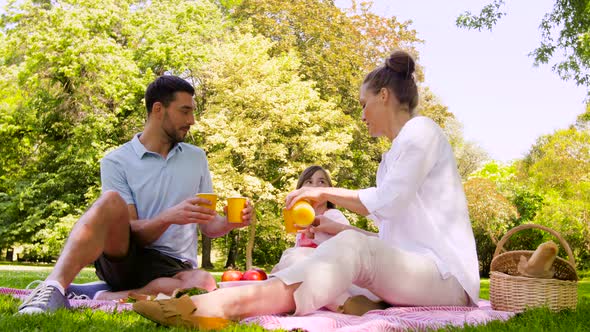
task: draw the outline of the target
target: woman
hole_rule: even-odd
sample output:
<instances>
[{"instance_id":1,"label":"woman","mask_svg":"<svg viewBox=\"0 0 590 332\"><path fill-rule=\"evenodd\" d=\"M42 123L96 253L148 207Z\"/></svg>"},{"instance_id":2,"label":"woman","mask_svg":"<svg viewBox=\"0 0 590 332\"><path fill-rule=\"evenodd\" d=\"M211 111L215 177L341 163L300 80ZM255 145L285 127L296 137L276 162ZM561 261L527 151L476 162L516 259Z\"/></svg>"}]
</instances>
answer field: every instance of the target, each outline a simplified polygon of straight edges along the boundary
<instances>
[{"instance_id":1,"label":"woman","mask_svg":"<svg viewBox=\"0 0 590 332\"><path fill-rule=\"evenodd\" d=\"M323 232L335 236L318 246L308 258L279 271L268 280L260 284L224 289L182 300L158 303L159 307L175 308L182 320L189 323L197 316L214 317L234 320L261 314L290 313L305 315L331 302L353 284L365 288L390 304L407 306L462 305L476 304L479 293L479 280L477 256L463 188L451 147L441 129L430 119L414 115L419 97L413 75L415 62L406 52L396 51L379 67L367 75L361 87L359 100L362 107L362 117L372 137L384 136L392 143L390 149L384 154L377 173L376 187L359 190L336 188L303 187L292 192L286 198L287 209L300 199L312 200L317 205L328 201L374 220L379 229L378 234L330 221L320 217L320 225L311 229L314 233ZM135 311L163 324L177 324L156 310L144 310L142 304ZM177 310L188 304L193 312ZM148 304L144 307L156 308L155 304Z\"/></svg>"}]
</instances>

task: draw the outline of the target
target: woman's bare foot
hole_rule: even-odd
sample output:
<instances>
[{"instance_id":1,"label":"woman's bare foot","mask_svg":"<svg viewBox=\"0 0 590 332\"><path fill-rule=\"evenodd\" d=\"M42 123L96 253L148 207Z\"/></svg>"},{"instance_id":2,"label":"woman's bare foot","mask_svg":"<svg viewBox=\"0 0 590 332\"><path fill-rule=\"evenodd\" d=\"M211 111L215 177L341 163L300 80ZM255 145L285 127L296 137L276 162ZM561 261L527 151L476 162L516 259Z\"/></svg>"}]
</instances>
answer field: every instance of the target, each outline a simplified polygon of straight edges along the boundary
<instances>
[{"instance_id":1,"label":"woman's bare foot","mask_svg":"<svg viewBox=\"0 0 590 332\"><path fill-rule=\"evenodd\" d=\"M129 291L123 291L115 292L105 291L97 294L94 299L97 300L111 301L115 301L123 299L127 299L129 295Z\"/></svg>"},{"instance_id":2,"label":"woman's bare foot","mask_svg":"<svg viewBox=\"0 0 590 332\"><path fill-rule=\"evenodd\" d=\"M280 313L293 312L295 308L295 304L293 298L293 293L299 284L286 286L279 278L272 278L256 284L219 289L208 293L191 297L197 309L193 315L209 317L219 317L234 320L239 320L248 317L265 314L276 314Z\"/></svg>"}]
</instances>

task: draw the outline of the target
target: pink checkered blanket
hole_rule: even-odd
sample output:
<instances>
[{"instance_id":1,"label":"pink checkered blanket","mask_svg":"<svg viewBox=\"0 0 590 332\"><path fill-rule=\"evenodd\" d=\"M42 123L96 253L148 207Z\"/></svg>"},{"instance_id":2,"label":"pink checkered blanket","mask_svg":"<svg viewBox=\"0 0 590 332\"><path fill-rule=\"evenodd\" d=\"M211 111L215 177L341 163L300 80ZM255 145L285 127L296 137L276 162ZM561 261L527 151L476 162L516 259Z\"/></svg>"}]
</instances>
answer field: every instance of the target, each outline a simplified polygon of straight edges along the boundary
<instances>
[{"instance_id":1,"label":"pink checkered blanket","mask_svg":"<svg viewBox=\"0 0 590 332\"><path fill-rule=\"evenodd\" d=\"M301 317L278 315L269 315L254 317L246 319L241 323L256 323L268 329L304 330L310 332L353 332L404 331L408 330L421 331L441 328L448 325L459 326L484 324L493 320L500 320L504 321L512 317L515 313L492 310L488 301L480 300L477 307L440 306L436 307L394 307L384 310L376 310L368 312L361 317L335 313L327 310L319 310L309 315Z\"/></svg>"},{"instance_id":2,"label":"pink checkered blanket","mask_svg":"<svg viewBox=\"0 0 590 332\"><path fill-rule=\"evenodd\" d=\"M240 322L246 324L257 324L267 329L301 330L311 332L355 332L404 331L408 330L421 331L441 328L448 325L459 326L484 324L493 320L500 320L504 321L512 317L515 313L492 310L488 301L480 300L477 307L440 306L436 307L394 307L384 310L377 310L371 311L360 317L335 313L327 310L319 310L309 315L300 317L284 315L267 315L248 318ZM132 309L131 304L125 303L121 304L111 301L83 300L70 300L71 307L83 307L110 312L118 312ZM25 298L32 290L0 288L0 294L9 294L20 299Z\"/></svg>"}]
</instances>

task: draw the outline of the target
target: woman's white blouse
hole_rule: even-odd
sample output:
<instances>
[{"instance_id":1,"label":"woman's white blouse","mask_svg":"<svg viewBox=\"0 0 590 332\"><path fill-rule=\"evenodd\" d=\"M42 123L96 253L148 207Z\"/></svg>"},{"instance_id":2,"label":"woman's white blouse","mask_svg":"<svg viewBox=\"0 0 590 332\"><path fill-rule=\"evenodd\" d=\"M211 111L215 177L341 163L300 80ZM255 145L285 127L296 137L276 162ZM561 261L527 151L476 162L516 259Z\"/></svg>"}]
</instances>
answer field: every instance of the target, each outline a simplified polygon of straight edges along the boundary
<instances>
[{"instance_id":1,"label":"woman's white blouse","mask_svg":"<svg viewBox=\"0 0 590 332\"><path fill-rule=\"evenodd\" d=\"M452 149L446 137L438 125L427 117L415 117L408 121L394 140L390 149L384 154L377 173L377 186L359 191L359 198L370 213L369 218L375 222L379 229L379 237L390 245L407 251L426 255L434 260L443 279L454 276L464 288L474 304L479 300L479 269L474 238L468 213L465 195Z\"/></svg>"}]
</instances>

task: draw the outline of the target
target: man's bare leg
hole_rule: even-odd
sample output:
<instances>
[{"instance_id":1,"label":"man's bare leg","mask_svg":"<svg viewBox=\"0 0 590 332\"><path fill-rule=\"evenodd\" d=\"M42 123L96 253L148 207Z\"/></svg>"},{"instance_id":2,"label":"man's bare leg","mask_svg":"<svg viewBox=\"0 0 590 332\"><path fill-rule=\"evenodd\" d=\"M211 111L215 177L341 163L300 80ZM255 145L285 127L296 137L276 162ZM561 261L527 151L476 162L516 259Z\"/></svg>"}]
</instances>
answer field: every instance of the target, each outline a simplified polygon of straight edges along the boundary
<instances>
[{"instance_id":1,"label":"man's bare leg","mask_svg":"<svg viewBox=\"0 0 590 332\"><path fill-rule=\"evenodd\" d=\"M94 262L103 252L110 257L122 257L126 255L129 247L130 226L128 207L119 194L113 191L108 191L103 194L78 221L74 226L54 268L46 280L53 280L58 282L66 289L81 270L86 266Z\"/></svg>"},{"instance_id":2,"label":"man's bare leg","mask_svg":"<svg viewBox=\"0 0 590 332\"><path fill-rule=\"evenodd\" d=\"M184 289L197 287L210 291L216 288L216 282L213 276L208 271L198 269L179 272L175 276L168 278L164 277L153 280L145 286L138 289L115 292L103 292L97 295L96 300L115 300L127 298L130 293L134 293L148 295L156 295L160 293L171 295L175 289Z\"/></svg>"}]
</instances>

